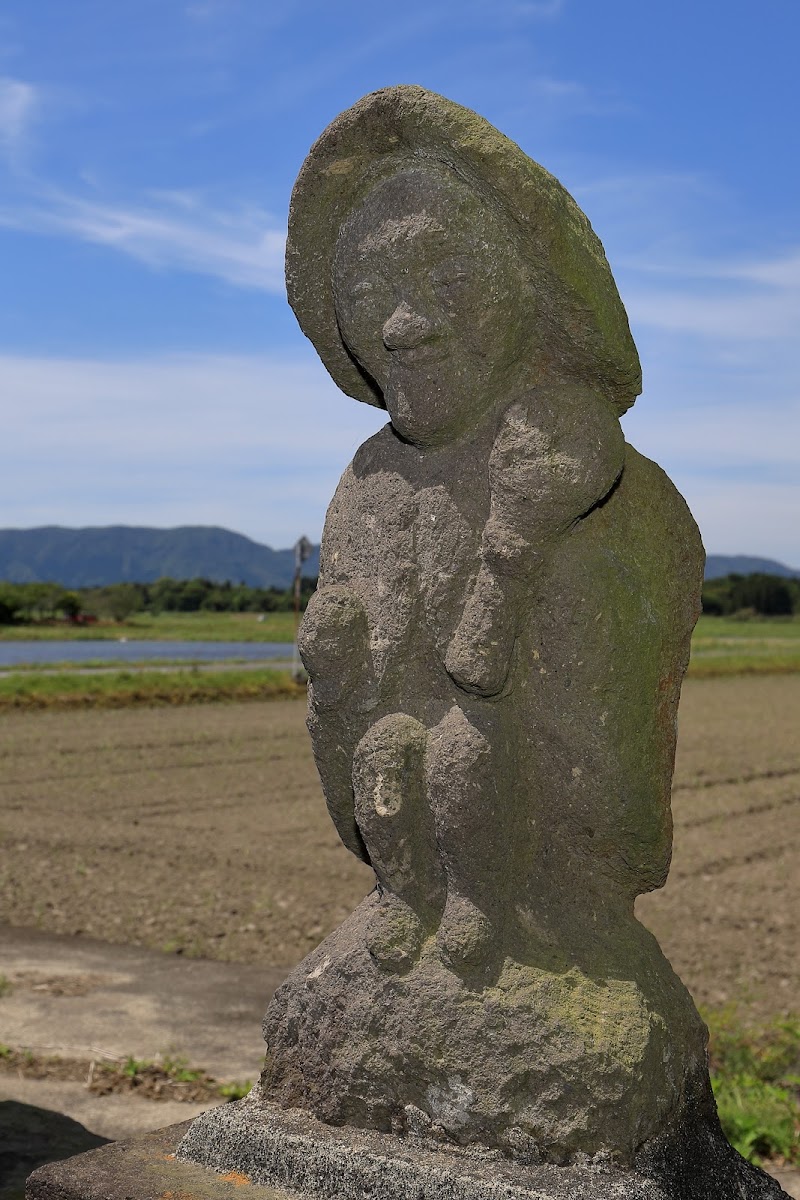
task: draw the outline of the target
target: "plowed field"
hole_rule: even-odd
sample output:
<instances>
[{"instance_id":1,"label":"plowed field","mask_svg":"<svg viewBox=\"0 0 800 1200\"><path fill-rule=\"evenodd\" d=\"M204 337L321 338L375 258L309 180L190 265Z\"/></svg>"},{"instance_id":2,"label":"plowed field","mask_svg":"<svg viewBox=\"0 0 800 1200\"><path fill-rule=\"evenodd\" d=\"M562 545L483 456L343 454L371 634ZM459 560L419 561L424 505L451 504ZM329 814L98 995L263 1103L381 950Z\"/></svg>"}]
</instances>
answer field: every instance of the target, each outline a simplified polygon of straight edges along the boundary
<instances>
[{"instance_id":1,"label":"plowed field","mask_svg":"<svg viewBox=\"0 0 800 1200\"><path fill-rule=\"evenodd\" d=\"M302 702L275 702L181 708L3 715L0 725L0 911L7 922L233 961L261 961L289 967L333 928L371 887L372 873L343 849L327 816L304 729ZM763 1014L797 1009L800 982L797 947L800 943L800 675L695 680L684 686L674 798L675 848L672 873L664 891L640 899L638 909L699 1001L717 1004L734 999Z\"/></svg>"}]
</instances>

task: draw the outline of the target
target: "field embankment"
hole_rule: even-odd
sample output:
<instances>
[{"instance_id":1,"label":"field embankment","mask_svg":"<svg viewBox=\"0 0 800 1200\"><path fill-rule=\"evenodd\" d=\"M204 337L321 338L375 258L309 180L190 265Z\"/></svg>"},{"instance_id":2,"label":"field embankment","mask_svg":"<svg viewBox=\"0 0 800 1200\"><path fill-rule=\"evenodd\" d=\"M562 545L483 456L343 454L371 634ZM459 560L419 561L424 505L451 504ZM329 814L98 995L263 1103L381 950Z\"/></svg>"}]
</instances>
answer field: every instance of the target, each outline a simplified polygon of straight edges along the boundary
<instances>
[{"instance_id":1,"label":"field embankment","mask_svg":"<svg viewBox=\"0 0 800 1200\"><path fill-rule=\"evenodd\" d=\"M740 674L767 674L800 672L800 620L796 617L781 618L752 617L745 619L705 616L700 618L693 636L689 676L696 678L710 678Z\"/></svg>"},{"instance_id":2,"label":"field embankment","mask_svg":"<svg viewBox=\"0 0 800 1200\"><path fill-rule=\"evenodd\" d=\"M92 707L159 706L231 701L261 700L301 694L287 673L258 665L198 664L168 671L151 663L132 663L114 670L112 640L108 639L108 657L100 671L98 663L61 664L58 670L19 666L0 669L0 711L11 709L46 710ZM708 679L747 675L793 674L800 672L800 620L761 617L745 620L705 616L699 621L693 642L689 679ZM252 642L254 632L260 641L281 641L289 645L295 631L292 613L269 614L261 624L250 614L199 614L164 614L156 618L141 616L125 625L130 640L163 640ZM41 634L59 634L59 626L41 626ZM12 627L14 632L31 627Z\"/></svg>"},{"instance_id":3,"label":"field embankment","mask_svg":"<svg viewBox=\"0 0 800 1200\"><path fill-rule=\"evenodd\" d=\"M130 641L209 641L232 642L293 642L296 618L292 612L283 611L263 613L196 612L164 612L157 614L139 613L123 621L104 620L88 624L54 621L0 625L0 641L90 641L101 640L113 643L124 639Z\"/></svg>"},{"instance_id":4,"label":"field embankment","mask_svg":"<svg viewBox=\"0 0 800 1200\"><path fill-rule=\"evenodd\" d=\"M174 670L160 669L25 671L0 673L0 710L32 710L95 708L151 707L238 701L260 701L281 698L303 698L306 688L295 681L289 671L261 667L223 668L214 667L207 670L191 669Z\"/></svg>"}]
</instances>

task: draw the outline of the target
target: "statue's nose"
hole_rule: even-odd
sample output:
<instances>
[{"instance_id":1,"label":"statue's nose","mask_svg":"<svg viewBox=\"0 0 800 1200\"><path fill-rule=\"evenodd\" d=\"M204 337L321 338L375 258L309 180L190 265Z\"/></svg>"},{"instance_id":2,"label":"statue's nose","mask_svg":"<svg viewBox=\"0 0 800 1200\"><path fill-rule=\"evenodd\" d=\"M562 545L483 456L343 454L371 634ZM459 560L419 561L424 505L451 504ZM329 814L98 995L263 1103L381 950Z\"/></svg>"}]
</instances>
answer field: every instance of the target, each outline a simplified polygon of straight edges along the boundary
<instances>
[{"instance_id":1,"label":"statue's nose","mask_svg":"<svg viewBox=\"0 0 800 1200\"><path fill-rule=\"evenodd\" d=\"M433 326L429 319L415 312L406 302L401 302L385 323L382 330L382 339L387 349L392 350L410 349L418 345L427 339L433 330Z\"/></svg>"}]
</instances>

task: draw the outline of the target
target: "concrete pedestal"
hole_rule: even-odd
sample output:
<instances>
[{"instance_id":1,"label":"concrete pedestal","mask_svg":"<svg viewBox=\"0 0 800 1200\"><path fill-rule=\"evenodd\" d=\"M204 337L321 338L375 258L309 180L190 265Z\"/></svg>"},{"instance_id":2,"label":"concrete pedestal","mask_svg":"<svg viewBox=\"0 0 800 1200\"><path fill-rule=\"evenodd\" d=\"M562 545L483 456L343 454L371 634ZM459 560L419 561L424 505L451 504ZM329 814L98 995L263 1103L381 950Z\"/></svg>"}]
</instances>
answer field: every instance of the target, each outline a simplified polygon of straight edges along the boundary
<instances>
[{"instance_id":1,"label":"concrete pedestal","mask_svg":"<svg viewBox=\"0 0 800 1200\"><path fill-rule=\"evenodd\" d=\"M261 1101L256 1095L208 1112L196 1120L108 1146L38 1169L27 1181L26 1200L229 1200L244 1188L251 1200L297 1200L298 1196L322 1200L584 1200L789 1200L775 1180L746 1162L711 1131L686 1140L682 1147L651 1146L632 1170L605 1165L521 1165L493 1152L478 1152L416 1138L401 1138L371 1131L328 1127L297 1111L282 1111Z\"/></svg>"},{"instance_id":2,"label":"concrete pedestal","mask_svg":"<svg viewBox=\"0 0 800 1200\"><path fill-rule=\"evenodd\" d=\"M200 1166L179 1161L174 1157L177 1146L191 1124L187 1121L83 1153L65 1160L44 1165L28 1176L25 1192L26 1200L235 1200L245 1187L248 1200L289 1200L290 1194L283 1189L254 1186L245 1176L236 1173L220 1174Z\"/></svg>"}]
</instances>

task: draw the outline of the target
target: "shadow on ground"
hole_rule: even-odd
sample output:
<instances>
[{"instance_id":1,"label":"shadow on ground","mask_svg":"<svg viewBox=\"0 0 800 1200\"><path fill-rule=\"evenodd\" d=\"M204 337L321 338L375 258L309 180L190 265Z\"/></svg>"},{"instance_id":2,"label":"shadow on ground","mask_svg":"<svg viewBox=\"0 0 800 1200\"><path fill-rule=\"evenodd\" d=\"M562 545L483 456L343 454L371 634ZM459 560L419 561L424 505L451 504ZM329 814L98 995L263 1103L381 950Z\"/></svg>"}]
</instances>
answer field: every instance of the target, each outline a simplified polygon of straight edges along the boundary
<instances>
[{"instance_id":1,"label":"shadow on ground","mask_svg":"<svg viewBox=\"0 0 800 1200\"><path fill-rule=\"evenodd\" d=\"M106 1144L109 1140L91 1132L78 1122L58 1112L14 1101L0 1101L0 1200L22 1200L26 1177L41 1164L63 1159Z\"/></svg>"}]
</instances>

